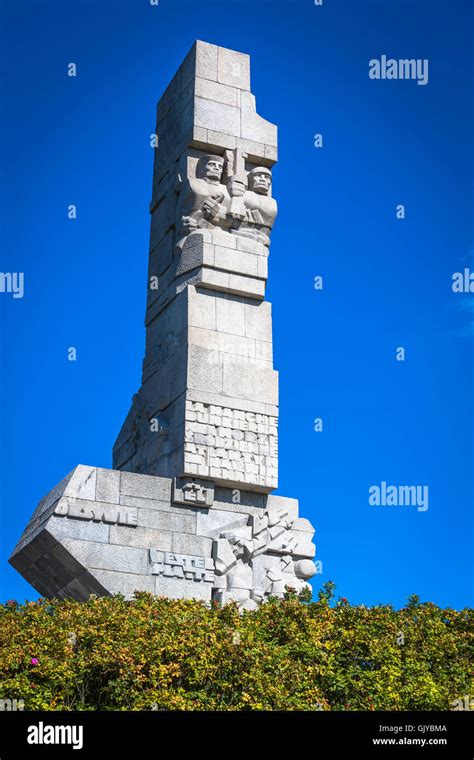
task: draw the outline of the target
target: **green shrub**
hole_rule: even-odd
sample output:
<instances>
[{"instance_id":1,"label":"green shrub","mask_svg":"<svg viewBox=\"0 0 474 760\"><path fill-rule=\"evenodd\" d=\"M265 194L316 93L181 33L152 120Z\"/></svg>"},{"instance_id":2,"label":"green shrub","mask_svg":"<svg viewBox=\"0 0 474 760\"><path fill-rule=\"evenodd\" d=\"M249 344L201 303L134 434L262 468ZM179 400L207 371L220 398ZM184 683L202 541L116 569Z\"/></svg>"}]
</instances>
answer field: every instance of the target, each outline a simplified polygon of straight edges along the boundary
<instances>
[{"instance_id":1,"label":"green shrub","mask_svg":"<svg viewBox=\"0 0 474 760\"><path fill-rule=\"evenodd\" d=\"M0 607L0 698L24 699L25 709L66 710L450 710L454 701L474 693L470 663L473 645L473 610L442 609L412 597L405 608L395 611L389 604L374 607L352 606L344 599L332 602L333 584L326 584L316 602L289 592L284 600L272 599L254 612L239 613L233 604L220 608L195 601L158 598L139 592L131 602L119 596L111 598L92 598L86 603L42 599L22 605L10 601Z\"/></svg>"}]
</instances>

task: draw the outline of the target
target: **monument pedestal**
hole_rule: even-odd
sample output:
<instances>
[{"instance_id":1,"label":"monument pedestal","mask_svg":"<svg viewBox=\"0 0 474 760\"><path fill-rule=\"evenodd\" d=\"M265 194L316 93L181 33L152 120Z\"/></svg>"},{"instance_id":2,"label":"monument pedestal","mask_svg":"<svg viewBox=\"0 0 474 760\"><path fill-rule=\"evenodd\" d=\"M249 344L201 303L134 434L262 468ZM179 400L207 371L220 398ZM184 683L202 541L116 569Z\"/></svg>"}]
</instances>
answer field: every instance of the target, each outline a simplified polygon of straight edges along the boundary
<instances>
[{"instance_id":1,"label":"monument pedestal","mask_svg":"<svg viewBox=\"0 0 474 760\"><path fill-rule=\"evenodd\" d=\"M9 562L44 596L85 600L92 594L105 595L121 593L129 599L136 590L176 598L217 599L221 604L235 599L243 608L254 609L266 596L282 596L286 585L299 590L314 573L314 530L307 520L298 517L298 502L294 499L216 486L211 482L195 479L164 478L79 465L41 501Z\"/></svg>"}]
</instances>

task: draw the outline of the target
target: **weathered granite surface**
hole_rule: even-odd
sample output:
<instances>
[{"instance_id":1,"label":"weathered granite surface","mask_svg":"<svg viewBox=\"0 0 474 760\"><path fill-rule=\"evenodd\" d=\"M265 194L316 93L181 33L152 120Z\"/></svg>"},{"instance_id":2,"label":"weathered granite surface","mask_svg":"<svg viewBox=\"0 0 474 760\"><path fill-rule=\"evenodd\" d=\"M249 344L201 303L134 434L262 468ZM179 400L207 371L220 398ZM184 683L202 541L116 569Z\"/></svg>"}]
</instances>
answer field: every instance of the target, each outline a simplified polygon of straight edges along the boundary
<instances>
[{"instance_id":1,"label":"weathered granite surface","mask_svg":"<svg viewBox=\"0 0 474 760\"><path fill-rule=\"evenodd\" d=\"M277 159L277 127L257 114L255 98L250 89L250 59L245 54L197 41L158 103L152 198L146 317L146 343L141 384L114 446L113 471L79 465L41 501L9 561L44 595L85 599L91 594L132 593L138 589L161 595L237 601L242 608L252 609L269 595L282 595L286 585L301 589L315 572L312 525L298 514L298 501L270 494L278 486L278 373L273 369L271 304L264 300L271 236L278 209L272 193L272 168Z\"/></svg>"},{"instance_id":2,"label":"weathered granite surface","mask_svg":"<svg viewBox=\"0 0 474 760\"><path fill-rule=\"evenodd\" d=\"M79 465L40 503L14 552L10 561L39 592L48 597L87 599L90 594L122 593L129 597L136 589L178 598L189 597L225 602L236 599L243 608L252 609L266 596L282 594L286 584L299 589L314 572L314 530L307 520L298 517L298 503L292 499L214 486L212 482L176 478L171 479Z\"/></svg>"},{"instance_id":3,"label":"weathered granite surface","mask_svg":"<svg viewBox=\"0 0 474 760\"><path fill-rule=\"evenodd\" d=\"M250 61L247 55L197 41L158 103L156 132L158 139L154 163L146 320L146 345L142 381L114 447L114 468L169 477L182 474L210 478L220 485L248 487L267 493L277 488L278 402L278 374L273 368L271 305L263 300L268 272L269 239L278 208L272 194L272 168L277 158L277 128L256 113L255 99L250 90Z\"/></svg>"}]
</instances>

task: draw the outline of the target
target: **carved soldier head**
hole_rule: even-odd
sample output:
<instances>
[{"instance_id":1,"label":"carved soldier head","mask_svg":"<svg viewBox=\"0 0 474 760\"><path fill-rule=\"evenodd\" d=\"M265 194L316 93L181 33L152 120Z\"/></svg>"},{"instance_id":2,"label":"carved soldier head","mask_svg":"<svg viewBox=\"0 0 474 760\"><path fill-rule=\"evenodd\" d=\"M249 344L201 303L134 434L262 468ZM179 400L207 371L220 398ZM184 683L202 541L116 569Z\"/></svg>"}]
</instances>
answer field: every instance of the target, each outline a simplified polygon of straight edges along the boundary
<instances>
[{"instance_id":1,"label":"carved soldier head","mask_svg":"<svg viewBox=\"0 0 474 760\"><path fill-rule=\"evenodd\" d=\"M223 157L216 155L204 155L199 160L197 170L197 176L208 181L215 182L220 182L222 177L224 166L224 161Z\"/></svg>"},{"instance_id":2,"label":"carved soldier head","mask_svg":"<svg viewBox=\"0 0 474 760\"><path fill-rule=\"evenodd\" d=\"M258 194L269 195L272 182L272 175L270 170L265 167L256 167L250 171L248 177L248 185L250 190Z\"/></svg>"}]
</instances>

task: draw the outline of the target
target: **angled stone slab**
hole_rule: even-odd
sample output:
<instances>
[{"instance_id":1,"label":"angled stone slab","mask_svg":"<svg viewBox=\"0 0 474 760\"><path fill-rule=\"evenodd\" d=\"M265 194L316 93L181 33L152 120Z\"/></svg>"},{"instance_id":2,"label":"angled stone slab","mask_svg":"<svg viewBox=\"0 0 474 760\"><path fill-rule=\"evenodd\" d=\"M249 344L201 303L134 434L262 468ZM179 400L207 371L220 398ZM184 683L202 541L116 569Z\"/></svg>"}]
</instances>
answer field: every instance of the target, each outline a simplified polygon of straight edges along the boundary
<instances>
[{"instance_id":1,"label":"angled stone slab","mask_svg":"<svg viewBox=\"0 0 474 760\"><path fill-rule=\"evenodd\" d=\"M195 479L171 479L79 465L41 500L10 558L11 564L45 597L72 598L82 601L92 595L111 595L119 593L129 598L138 590L176 598L195 598L209 602L214 598L223 602L234 600L247 609L269 594L282 594L289 577L295 587L313 574L313 563L308 561L316 551L311 541L314 531L309 521L299 517L297 500L214 487L213 481ZM195 414L202 420L207 413L203 404Z\"/></svg>"},{"instance_id":2,"label":"angled stone slab","mask_svg":"<svg viewBox=\"0 0 474 760\"><path fill-rule=\"evenodd\" d=\"M11 556L9 561L43 596L85 600L90 594L107 595L119 593L131 596L135 590L160 593L160 579L152 575L149 559L150 549L168 552L184 548L203 551L203 560L211 556L212 540L196 536L196 514L190 509L186 514L170 504L172 481L157 477L90 467L79 465L40 502ZM204 594L192 584L185 584L183 596L211 597L211 589ZM164 498L168 499L166 512L162 507ZM166 581L161 592L165 592ZM97 492L101 500L95 498Z\"/></svg>"}]
</instances>

